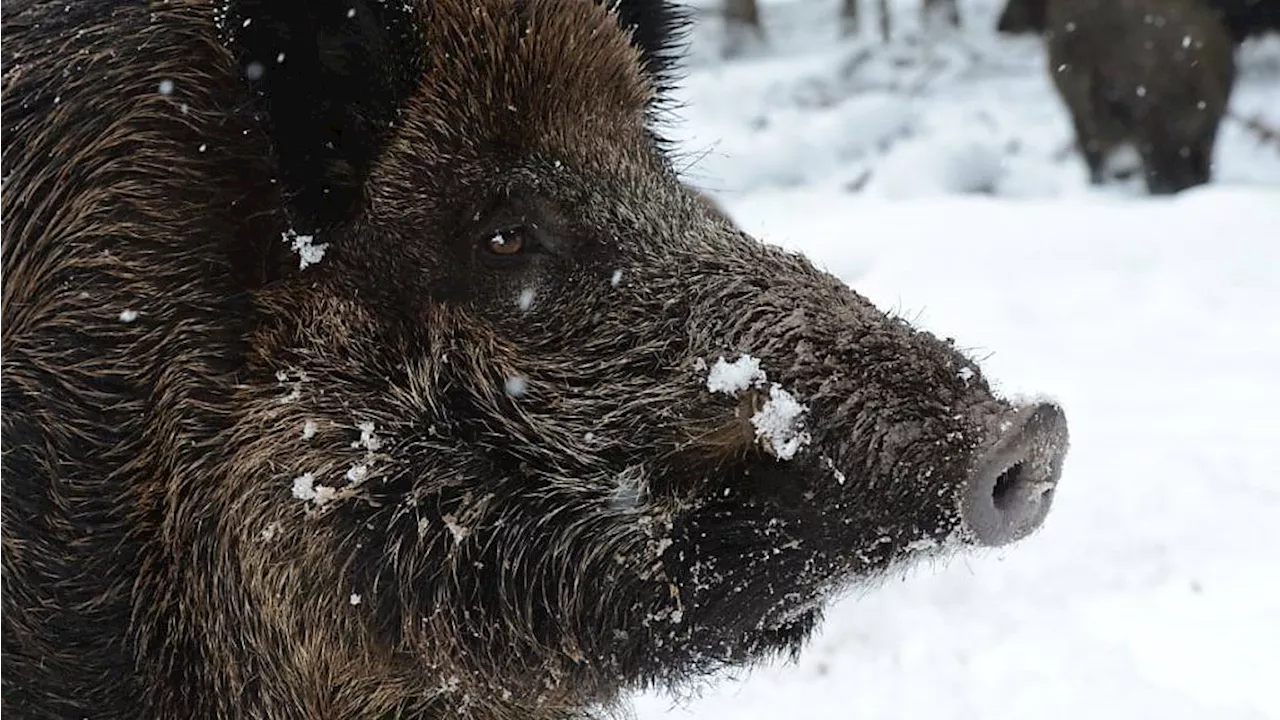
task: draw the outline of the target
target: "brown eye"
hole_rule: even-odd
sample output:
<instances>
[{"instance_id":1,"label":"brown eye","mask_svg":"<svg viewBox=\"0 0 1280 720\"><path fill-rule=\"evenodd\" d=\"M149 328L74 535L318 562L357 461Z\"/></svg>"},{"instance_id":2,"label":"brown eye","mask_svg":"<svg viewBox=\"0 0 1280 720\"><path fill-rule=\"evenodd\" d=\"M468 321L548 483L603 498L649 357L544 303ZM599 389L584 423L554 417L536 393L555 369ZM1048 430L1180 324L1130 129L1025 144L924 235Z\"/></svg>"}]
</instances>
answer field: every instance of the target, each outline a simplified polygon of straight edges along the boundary
<instances>
[{"instance_id":1,"label":"brown eye","mask_svg":"<svg viewBox=\"0 0 1280 720\"><path fill-rule=\"evenodd\" d=\"M518 255L526 249L526 238L527 234L524 228L517 227L496 232L486 238L484 242L485 248L490 254L503 257Z\"/></svg>"}]
</instances>

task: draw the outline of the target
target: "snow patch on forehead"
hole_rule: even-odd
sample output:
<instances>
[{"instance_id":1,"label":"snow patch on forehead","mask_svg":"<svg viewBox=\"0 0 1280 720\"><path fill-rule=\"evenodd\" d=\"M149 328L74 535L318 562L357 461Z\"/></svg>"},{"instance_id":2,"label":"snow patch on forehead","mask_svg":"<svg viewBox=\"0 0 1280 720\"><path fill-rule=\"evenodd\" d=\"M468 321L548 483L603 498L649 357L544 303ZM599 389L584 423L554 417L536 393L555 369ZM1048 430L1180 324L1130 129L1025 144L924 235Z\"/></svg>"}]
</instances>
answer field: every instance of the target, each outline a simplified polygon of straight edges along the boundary
<instances>
[{"instance_id":1,"label":"snow patch on forehead","mask_svg":"<svg viewBox=\"0 0 1280 720\"><path fill-rule=\"evenodd\" d=\"M763 385L767 379L765 372L761 368L759 359L743 353L732 363L726 362L723 356L719 357L710 369L705 386L712 392L720 392L733 395L752 387Z\"/></svg>"}]
</instances>

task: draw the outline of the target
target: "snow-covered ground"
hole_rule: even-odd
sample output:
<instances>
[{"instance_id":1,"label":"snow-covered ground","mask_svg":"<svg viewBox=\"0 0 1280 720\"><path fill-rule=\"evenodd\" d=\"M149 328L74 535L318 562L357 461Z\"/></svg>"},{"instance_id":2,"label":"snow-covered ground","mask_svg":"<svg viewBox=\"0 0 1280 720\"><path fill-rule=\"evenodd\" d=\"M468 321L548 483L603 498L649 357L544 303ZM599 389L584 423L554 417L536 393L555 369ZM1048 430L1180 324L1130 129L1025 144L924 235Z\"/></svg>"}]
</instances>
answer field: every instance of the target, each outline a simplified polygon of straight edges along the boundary
<instances>
[{"instance_id":1,"label":"snow-covered ground","mask_svg":"<svg viewBox=\"0 0 1280 720\"><path fill-rule=\"evenodd\" d=\"M1168 199L1149 199L1134 185L1090 189L1077 156L1061 152L1070 139L1066 117L1050 87L1037 41L994 37L995 2L961 1L970 28L932 47L898 44L887 51L835 41L835 1L761 2L772 33L770 48L724 65L715 58L715 22L699 27L676 134L687 154L689 181L709 190L745 229L768 241L804 251L872 300L970 348L1006 393L1051 393L1065 405L1074 442L1056 504L1043 530L1020 544L912 573L832 606L822 630L796 664L778 662L693 688L679 698L651 691L634 699L638 718L915 720L1280 718L1280 146L1263 144L1240 123L1227 121L1218 146L1217 183ZM1280 127L1280 37L1244 48L1233 111ZM915 3L895 2L897 15L913 20Z\"/></svg>"}]
</instances>

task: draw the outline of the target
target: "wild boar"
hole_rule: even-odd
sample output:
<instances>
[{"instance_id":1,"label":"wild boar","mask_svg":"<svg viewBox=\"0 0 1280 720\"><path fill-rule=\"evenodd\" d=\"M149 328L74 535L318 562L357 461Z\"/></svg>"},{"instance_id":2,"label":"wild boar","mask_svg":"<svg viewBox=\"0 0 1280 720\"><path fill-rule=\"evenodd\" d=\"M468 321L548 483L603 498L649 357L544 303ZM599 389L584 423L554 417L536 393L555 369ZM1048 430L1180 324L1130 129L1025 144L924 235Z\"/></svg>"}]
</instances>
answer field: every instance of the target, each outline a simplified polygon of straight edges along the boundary
<instances>
[{"instance_id":1,"label":"wild boar","mask_svg":"<svg viewBox=\"0 0 1280 720\"><path fill-rule=\"evenodd\" d=\"M1234 42L1238 44L1249 38L1280 31L1280 0L1206 0L1209 6L1214 9L1226 27Z\"/></svg>"},{"instance_id":2,"label":"wild boar","mask_svg":"<svg viewBox=\"0 0 1280 720\"><path fill-rule=\"evenodd\" d=\"M1280 0L1199 0L1202 5L1211 10L1225 26L1234 43L1238 44L1251 37L1259 36L1272 32L1280 31ZM1042 33L1046 28L1046 7L1048 0L1008 0L998 20L997 31L1007 34Z\"/></svg>"},{"instance_id":3,"label":"wild boar","mask_svg":"<svg viewBox=\"0 0 1280 720\"><path fill-rule=\"evenodd\" d=\"M1233 85L1235 69L1232 41L1214 12L1195 0L1049 0L1046 19L1049 72L1068 110L1093 183L1103 182L1106 157L1121 144L1132 144L1141 158L1147 186L1152 194L1173 193L1210 180L1215 139Z\"/></svg>"},{"instance_id":4,"label":"wild boar","mask_svg":"<svg viewBox=\"0 0 1280 720\"><path fill-rule=\"evenodd\" d=\"M629 690L800 646L832 591L919 557L1011 542L1035 530L1050 507L1068 444L1064 412L1050 401L1016 405L995 395L974 362L945 341L886 314L808 261L740 233L679 180L660 129L683 17L661 0L179 1L11 4L3 15L3 707L7 718L564 718L610 706Z\"/></svg>"}]
</instances>

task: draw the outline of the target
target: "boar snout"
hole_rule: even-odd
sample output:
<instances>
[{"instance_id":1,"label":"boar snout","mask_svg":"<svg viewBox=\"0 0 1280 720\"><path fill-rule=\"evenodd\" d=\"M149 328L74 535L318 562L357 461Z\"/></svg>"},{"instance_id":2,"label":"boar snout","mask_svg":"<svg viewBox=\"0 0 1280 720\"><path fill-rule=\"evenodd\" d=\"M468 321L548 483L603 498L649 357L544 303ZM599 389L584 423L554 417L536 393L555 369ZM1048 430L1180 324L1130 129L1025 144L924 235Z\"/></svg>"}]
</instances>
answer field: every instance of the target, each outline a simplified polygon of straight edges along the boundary
<instances>
[{"instance_id":1,"label":"boar snout","mask_svg":"<svg viewBox=\"0 0 1280 720\"><path fill-rule=\"evenodd\" d=\"M1014 542L1028 535L1041 525L1050 508L1066 454L1068 433L1064 414L1059 406L1049 403L1037 403L1019 409L1009 418L1001 422L989 447L977 460L973 473L963 489L961 511L963 521L979 544L987 546L999 546Z\"/></svg>"}]
</instances>

